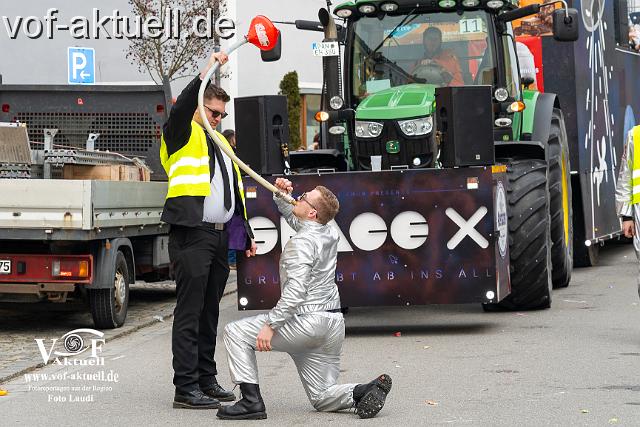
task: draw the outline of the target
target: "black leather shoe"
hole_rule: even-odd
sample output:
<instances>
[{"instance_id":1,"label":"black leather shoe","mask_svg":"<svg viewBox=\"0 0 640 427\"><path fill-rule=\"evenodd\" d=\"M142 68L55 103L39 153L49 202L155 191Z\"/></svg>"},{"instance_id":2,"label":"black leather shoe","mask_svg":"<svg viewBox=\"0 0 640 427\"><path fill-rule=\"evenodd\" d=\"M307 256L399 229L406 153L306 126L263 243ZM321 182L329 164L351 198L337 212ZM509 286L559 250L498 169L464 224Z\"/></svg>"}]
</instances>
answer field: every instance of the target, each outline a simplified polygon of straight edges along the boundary
<instances>
[{"instance_id":1,"label":"black leather shoe","mask_svg":"<svg viewBox=\"0 0 640 427\"><path fill-rule=\"evenodd\" d=\"M220 402L216 399L204 394L201 390L197 389L190 392L180 392L176 391L173 404L173 408L200 409L219 409L221 406Z\"/></svg>"},{"instance_id":2,"label":"black leather shoe","mask_svg":"<svg viewBox=\"0 0 640 427\"><path fill-rule=\"evenodd\" d=\"M260 393L259 385L257 384L241 383L240 387L242 398L233 405L227 406L223 406L217 413L217 417L221 419L234 420L248 420L265 419L267 418L266 409Z\"/></svg>"},{"instance_id":3,"label":"black leather shoe","mask_svg":"<svg viewBox=\"0 0 640 427\"><path fill-rule=\"evenodd\" d=\"M207 385L201 385L200 388L204 394L218 400L222 402L230 402L235 401L235 394L231 391L227 391L214 380L213 382Z\"/></svg>"},{"instance_id":4,"label":"black leather shoe","mask_svg":"<svg viewBox=\"0 0 640 427\"><path fill-rule=\"evenodd\" d=\"M384 405L386 398L392 387L392 381L390 375L384 374L366 384L361 384L356 386L353 391L353 397L357 415L361 418L374 418Z\"/></svg>"}]
</instances>

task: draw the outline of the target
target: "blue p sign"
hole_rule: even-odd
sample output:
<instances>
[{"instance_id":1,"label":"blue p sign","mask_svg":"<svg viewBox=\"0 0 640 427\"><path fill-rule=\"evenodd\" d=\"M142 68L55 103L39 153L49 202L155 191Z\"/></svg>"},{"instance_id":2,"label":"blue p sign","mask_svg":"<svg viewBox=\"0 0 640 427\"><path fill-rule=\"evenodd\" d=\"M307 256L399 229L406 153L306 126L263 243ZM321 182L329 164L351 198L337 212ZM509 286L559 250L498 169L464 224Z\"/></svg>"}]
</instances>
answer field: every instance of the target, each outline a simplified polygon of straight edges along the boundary
<instances>
[{"instance_id":1,"label":"blue p sign","mask_svg":"<svg viewBox=\"0 0 640 427\"><path fill-rule=\"evenodd\" d=\"M68 84L95 84L95 59L94 61L95 52L93 48L68 47Z\"/></svg>"}]
</instances>

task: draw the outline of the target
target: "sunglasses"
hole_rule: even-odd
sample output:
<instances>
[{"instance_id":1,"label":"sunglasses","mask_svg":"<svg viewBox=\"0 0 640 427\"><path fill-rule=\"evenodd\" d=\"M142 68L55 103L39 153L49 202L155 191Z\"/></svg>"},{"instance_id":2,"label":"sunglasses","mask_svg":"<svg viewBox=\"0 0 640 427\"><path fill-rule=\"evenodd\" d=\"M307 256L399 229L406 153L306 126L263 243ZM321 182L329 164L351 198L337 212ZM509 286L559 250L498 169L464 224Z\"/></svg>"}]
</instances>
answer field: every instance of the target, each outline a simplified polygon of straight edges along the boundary
<instances>
[{"instance_id":1,"label":"sunglasses","mask_svg":"<svg viewBox=\"0 0 640 427\"><path fill-rule=\"evenodd\" d=\"M306 203L315 210L319 210L306 199L307 192L304 192L303 194L298 197L297 196L297 201L303 201Z\"/></svg>"},{"instance_id":2,"label":"sunglasses","mask_svg":"<svg viewBox=\"0 0 640 427\"><path fill-rule=\"evenodd\" d=\"M204 106L205 108L209 110L211 114L214 119L220 116L222 116L222 119L226 118L228 115L228 113L226 112L220 112L209 107L205 105Z\"/></svg>"}]
</instances>

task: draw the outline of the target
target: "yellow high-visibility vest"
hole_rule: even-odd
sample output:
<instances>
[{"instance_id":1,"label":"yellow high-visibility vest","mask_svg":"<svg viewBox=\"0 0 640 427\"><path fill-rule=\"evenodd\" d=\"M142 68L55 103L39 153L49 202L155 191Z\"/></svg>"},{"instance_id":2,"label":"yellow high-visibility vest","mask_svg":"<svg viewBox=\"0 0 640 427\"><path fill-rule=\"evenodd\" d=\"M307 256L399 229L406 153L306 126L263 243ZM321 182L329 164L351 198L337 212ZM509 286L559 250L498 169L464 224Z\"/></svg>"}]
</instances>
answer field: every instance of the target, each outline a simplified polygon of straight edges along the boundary
<instances>
[{"instance_id":1,"label":"yellow high-visibility vest","mask_svg":"<svg viewBox=\"0 0 640 427\"><path fill-rule=\"evenodd\" d=\"M191 134L188 143L169 157L163 134L161 139L160 156L161 162L168 178L168 186L167 199L182 196L209 196L211 192L210 184L211 180L210 173L208 148L204 129L194 121L191 121ZM244 209L244 217L247 219L245 198L242 180L239 168L236 163L232 162L237 177L238 187ZM231 149L230 145L223 135L217 132L215 133L223 143Z\"/></svg>"},{"instance_id":2,"label":"yellow high-visibility vest","mask_svg":"<svg viewBox=\"0 0 640 427\"><path fill-rule=\"evenodd\" d=\"M634 146L632 164L632 199L631 204L634 205L640 202L640 155L638 152L640 141L640 126L635 126L632 131L632 135L633 141Z\"/></svg>"}]
</instances>

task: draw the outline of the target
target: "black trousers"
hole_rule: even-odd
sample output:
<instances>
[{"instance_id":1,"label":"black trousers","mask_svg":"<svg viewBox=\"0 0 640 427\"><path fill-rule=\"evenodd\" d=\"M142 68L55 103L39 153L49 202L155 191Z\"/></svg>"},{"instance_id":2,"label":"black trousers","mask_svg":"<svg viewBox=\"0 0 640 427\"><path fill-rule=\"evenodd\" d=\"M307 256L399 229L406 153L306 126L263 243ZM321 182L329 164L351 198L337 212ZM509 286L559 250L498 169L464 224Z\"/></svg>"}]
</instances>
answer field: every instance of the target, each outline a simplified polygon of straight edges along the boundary
<instances>
[{"instance_id":1,"label":"black trousers","mask_svg":"<svg viewBox=\"0 0 640 427\"><path fill-rule=\"evenodd\" d=\"M214 357L216 342L219 313L219 303L222 297L229 274L228 257L228 234L226 230L222 231L198 228L172 226L169 237L169 254L175 275L177 295L172 334L172 343L174 378L173 382L178 392L189 392L201 386L206 387L217 373Z\"/></svg>"}]
</instances>

